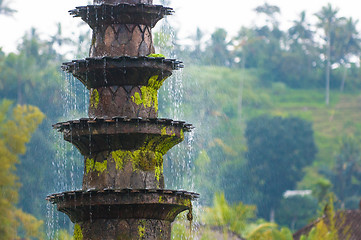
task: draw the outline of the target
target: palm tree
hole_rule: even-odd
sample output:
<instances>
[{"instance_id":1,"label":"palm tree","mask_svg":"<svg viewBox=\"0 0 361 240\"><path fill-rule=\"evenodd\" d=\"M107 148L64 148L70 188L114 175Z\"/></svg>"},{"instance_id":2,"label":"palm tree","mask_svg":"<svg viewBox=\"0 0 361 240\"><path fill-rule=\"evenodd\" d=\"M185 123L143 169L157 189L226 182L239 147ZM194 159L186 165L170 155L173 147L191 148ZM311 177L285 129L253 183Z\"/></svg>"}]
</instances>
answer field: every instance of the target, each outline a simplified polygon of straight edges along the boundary
<instances>
[{"instance_id":1,"label":"palm tree","mask_svg":"<svg viewBox=\"0 0 361 240\"><path fill-rule=\"evenodd\" d=\"M7 2L4 0L0 0L0 15L12 16L12 15L17 11L9 7L9 2Z\"/></svg>"},{"instance_id":2,"label":"palm tree","mask_svg":"<svg viewBox=\"0 0 361 240\"><path fill-rule=\"evenodd\" d=\"M255 8L254 11L258 14L265 14L267 17L266 21L271 23L273 28L273 29L278 28L279 24L278 20L277 19L277 14L278 16L281 12L279 7L275 5L269 5L268 3L264 3L264 4Z\"/></svg>"},{"instance_id":3,"label":"palm tree","mask_svg":"<svg viewBox=\"0 0 361 240\"><path fill-rule=\"evenodd\" d=\"M361 50L361 45L360 47L361 40L359 36L357 29L358 20L354 20L352 17L347 19L345 18L341 19L339 24L335 33L335 52L336 52L335 56L339 61L342 66L343 66L344 72L340 88L342 93L346 79L347 73L347 66L350 62L350 58L359 54Z\"/></svg>"},{"instance_id":4,"label":"palm tree","mask_svg":"<svg viewBox=\"0 0 361 240\"><path fill-rule=\"evenodd\" d=\"M329 103L329 95L330 81L331 59L331 44L334 39L332 38L335 31L335 26L339 19L338 19L337 15L339 11L339 9L337 8L333 8L331 4L329 2L328 5L323 7L322 8L319 12L314 15L319 19L317 26L323 29L324 31L326 44L326 59L327 63L326 68L326 105L330 104Z\"/></svg>"},{"instance_id":5,"label":"palm tree","mask_svg":"<svg viewBox=\"0 0 361 240\"><path fill-rule=\"evenodd\" d=\"M302 11L299 16L299 20L295 20L293 21L293 25L288 31L290 37L291 43L291 45L295 45L308 44L312 44L313 42L313 32L310 28L310 24L306 21L306 12Z\"/></svg>"}]
</instances>

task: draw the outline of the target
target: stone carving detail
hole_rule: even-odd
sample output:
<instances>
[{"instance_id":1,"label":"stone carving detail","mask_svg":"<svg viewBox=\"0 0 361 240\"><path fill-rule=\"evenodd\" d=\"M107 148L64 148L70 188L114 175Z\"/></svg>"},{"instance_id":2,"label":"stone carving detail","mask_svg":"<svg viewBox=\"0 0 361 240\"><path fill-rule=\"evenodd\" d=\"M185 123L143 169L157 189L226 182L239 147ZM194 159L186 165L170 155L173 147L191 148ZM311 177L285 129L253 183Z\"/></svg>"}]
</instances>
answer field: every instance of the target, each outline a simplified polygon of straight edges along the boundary
<instances>
[{"instance_id":1,"label":"stone carving detail","mask_svg":"<svg viewBox=\"0 0 361 240\"><path fill-rule=\"evenodd\" d=\"M108 56L112 57L121 56L147 56L150 54L154 53L153 41L152 40L151 27L143 25L125 24L115 24L117 25L102 26L95 30L93 34L93 38L92 43L90 50L90 57L99 57Z\"/></svg>"}]
</instances>

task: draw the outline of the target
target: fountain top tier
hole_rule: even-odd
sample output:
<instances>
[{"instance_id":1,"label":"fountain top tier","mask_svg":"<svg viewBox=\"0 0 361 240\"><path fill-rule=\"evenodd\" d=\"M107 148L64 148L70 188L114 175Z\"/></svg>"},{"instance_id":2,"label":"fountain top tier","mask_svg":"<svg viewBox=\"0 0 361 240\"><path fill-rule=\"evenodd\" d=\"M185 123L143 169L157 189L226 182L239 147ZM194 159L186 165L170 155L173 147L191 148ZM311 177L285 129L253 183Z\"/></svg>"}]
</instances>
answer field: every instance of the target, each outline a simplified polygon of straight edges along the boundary
<instances>
[{"instance_id":1,"label":"fountain top tier","mask_svg":"<svg viewBox=\"0 0 361 240\"><path fill-rule=\"evenodd\" d=\"M103 4L101 3L110 4L127 3L134 4L153 4L153 0L94 0L94 4Z\"/></svg>"},{"instance_id":2,"label":"fountain top tier","mask_svg":"<svg viewBox=\"0 0 361 240\"><path fill-rule=\"evenodd\" d=\"M153 28L159 20L163 18L166 15L170 15L173 13L173 9L168 7L164 7L160 5L134 4L121 3L114 5L105 4L97 5L91 5L78 7L75 9L68 12L75 17L79 17L88 24L93 30L98 26L110 24L139 24L149 26Z\"/></svg>"}]
</instances>

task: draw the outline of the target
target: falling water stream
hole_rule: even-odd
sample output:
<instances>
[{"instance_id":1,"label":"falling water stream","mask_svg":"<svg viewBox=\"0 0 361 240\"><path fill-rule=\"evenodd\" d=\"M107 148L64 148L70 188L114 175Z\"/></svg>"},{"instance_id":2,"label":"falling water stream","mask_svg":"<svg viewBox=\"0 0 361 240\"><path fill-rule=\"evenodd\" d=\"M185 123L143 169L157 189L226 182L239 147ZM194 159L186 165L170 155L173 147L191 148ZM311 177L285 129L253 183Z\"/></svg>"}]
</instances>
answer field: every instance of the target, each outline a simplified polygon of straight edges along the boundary
<instances>
[{"instance_id":1,"label":"falling water stream","mask_svg":"<svg viewBox=\"0 0 361 240\"><path fill-rule=\"evenodd\" d=\"M165 157L164 167L166 188L171 189L186 189L190 191L197 192L193 179L193 164L195 155L194 148L194 140L197 134L197 129L193 129L192 131L186 134L184 142L177 145L170 150ZM160 108L159 118L167 116L175 120L185 120L184 105L184 90L183 81L185 81L182 68L181 70L174 71L172 76L165 81L159 93L160 107L167 106L166 108ZM160 24L160 28L158 34L162 34L167 41L160 41L160 45L156 46L156 53L161 53L167 58L178 59L176 53L176 35L174 29L165 17ZM198 203L194 201L192 212L186 217L190 221L189 232L190 237L195 236L199 226L199 220L198 218L200 210ZM179 237L173 236L177 239L181 239Z\"/></svg>"}]
</instances>

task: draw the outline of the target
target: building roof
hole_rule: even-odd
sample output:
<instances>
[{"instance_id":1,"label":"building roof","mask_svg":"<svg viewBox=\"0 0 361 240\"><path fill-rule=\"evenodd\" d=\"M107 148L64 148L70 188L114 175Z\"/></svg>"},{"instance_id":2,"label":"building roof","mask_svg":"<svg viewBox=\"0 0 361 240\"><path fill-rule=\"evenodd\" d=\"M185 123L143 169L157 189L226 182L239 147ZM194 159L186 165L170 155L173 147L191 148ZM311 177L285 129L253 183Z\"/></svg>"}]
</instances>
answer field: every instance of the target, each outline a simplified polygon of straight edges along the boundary
<instances>
[{"instance_id":1,"label":"building roof","mask_svg":"<svg viewBox=\"0 0 361 240\"><path fill-rule=\"evenodd\" d=\"M361 240L361 210L345 210L341 211L338 211L335 216L335 226L338 232L339 240ZM297 231L293 236L295 240L299 240L302 235L308 235L311 230L322 220L327 224L329 224L328 218L326 215L318 219L312 223Z\"/></svg>"}]
</instances>

